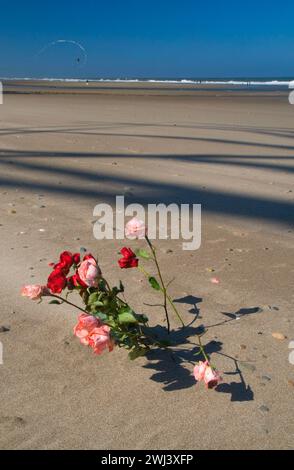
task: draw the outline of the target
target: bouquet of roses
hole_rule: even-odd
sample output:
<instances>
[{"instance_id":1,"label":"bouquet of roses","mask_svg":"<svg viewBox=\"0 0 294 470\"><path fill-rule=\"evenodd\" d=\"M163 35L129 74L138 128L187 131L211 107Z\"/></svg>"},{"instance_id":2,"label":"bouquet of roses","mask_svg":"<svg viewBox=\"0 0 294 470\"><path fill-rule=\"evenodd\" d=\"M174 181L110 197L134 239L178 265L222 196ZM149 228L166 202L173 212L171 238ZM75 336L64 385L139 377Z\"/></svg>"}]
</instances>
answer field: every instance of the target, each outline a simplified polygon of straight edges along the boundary
<instances>
[{"instance_id":1,"label":"bouquet of roses","mask_svg":"<svg viewBox=\"0 0 294 470\"><path fill-rule=\"evenodd\" d=\"M74 328L74 333L83 345L91 347L95 353L99 355L105 350L112 351L115 346L127 349L130 360L146 354L152 347L167 348L171 346L171 342L160 338L154 333L149 325L149 318L144 314L136 313L123 298L124 287L121 281L118 286L111 287L102 272L97 260L93 255L82 250L82 252L73 254L67 250L61 253L58 262L50 265L53 269L48 278L46 285L29 285L22 288L22 295L34 300L41 301L43 297L51 298L50 303L59 305L65 303L80 310L77 324ZM126 225L126 235L130 238L136 238L145 239L148 250L140 249L133 253L132 248L124 247L120 250L122 257L118 260L118 264L121 269L138 268L146 277L149 285L161 294L163 299L163 307L165 315L167 332L170 333L170 327L169 308L174 313L183 328L186 327L168 291L168 287L163 278L155 247L148 238L147 230L143 222L135 218ZM199 353L204 357L205 362L200 361L194 368L194 375L197 381L203 380L208 388L214 388L221 380L219 372L210 365L209 359L201 342L200 336L198 336ZM154 262L158 277L151 276L141 264L141 260ZM69 301L69 295L73 292L78 293L85 306L81 307ZM66 295L61 295L64 291Z\"/></svg>"}]
</instances>

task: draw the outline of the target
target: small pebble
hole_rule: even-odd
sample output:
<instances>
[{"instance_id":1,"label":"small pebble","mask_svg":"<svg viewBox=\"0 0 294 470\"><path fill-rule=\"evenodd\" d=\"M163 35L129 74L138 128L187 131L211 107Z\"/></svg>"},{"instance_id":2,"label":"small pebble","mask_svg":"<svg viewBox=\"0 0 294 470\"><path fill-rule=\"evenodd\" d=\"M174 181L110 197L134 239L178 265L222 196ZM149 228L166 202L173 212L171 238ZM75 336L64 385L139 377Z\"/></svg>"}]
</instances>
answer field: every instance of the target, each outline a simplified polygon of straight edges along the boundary
<instances>
[{"instance_id":1,"label":"small pebble","mask_svg":"<svg viewBox=\"0 0 294 470\"><path fill-rule=\"evenodd\" d=\"M26 422L22 417L18 416L17 415L14 419L15 423L19 425L25 425L26 423Z\"/></svg>"},{"instance_id":2,"label":"small pebble","mask_svg":"<svg viewBox=\"0 0 294 470\"><path fill-rule=\"evenodd\" d=\"M259 408L260 411L265 412L269 412L270 411L269 407L268 407L265 405L261 405Z\"/></svg>"},{"instance_id":3,"label":"small pebble","mask_svg":"<svg viewBox=\"0 0 294 470\"><path fill-rule=\"evenodd\" d=\"M274 332L273 334L272 332L272 337L278 340L282 340L281 341L286 339L287 337L283 334L278 332Z\"/></svg>"},{"instance_id":4,"label":"small pebble","mask_svg":"<svg viewBox=\"0 0 294 470\"><path fill-rule=\"evenodd\" d=\"M271 377L267 375L263 375L261 378L262 380L271 381Z\"/></svg>"},{"instance_id":5,"label":"small pebble","mask_svg":"<svg viewBox=\"0 0 294 470\"><path fill-rule=\"evenodd\" d=\"M5 326L0 326L0 333L3 333L11 331L10 330L10 328Z\"/></svg>"}]
</instances>

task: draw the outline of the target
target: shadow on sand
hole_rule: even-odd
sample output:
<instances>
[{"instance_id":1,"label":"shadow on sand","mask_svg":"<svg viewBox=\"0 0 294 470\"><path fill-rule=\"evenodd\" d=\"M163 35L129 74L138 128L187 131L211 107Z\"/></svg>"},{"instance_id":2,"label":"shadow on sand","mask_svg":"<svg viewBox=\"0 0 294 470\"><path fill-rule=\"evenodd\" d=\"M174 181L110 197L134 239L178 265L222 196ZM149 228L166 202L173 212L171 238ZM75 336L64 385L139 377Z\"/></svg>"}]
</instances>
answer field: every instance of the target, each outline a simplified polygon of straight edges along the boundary
<instances>
[{"instance_id":1,"label":"shadow on sand","mask_svg":"<svg viewBox=\"0 0 294 470\"><path fill-rule=\"evenodd\" d=\"M197 304L201 303L202 299L191 295L173 300L176 302L190 305L193 307L188 311L196 316L191 323L183 329L172 331L169 337L172 345L168 350L156 349L150 351L147 355L148 363L143 366L153 372L150 379L163 384L163 390L168 391L172 391L184 389L195 386L195 379L191 371L197 361L204 359L198 346L193 343L193 337L203 334L206 330L204 324L194 328L192 325L197 319L201 318L200 311ZM254 394L250 386L246 383L238 362L236 359L222 352L223 346L223 342L212 340L205 345L205 350L208 355L218 354L230 360L234 364L235 370L231 372L224 372L223 376L224 380L227 376L232 376L237 379L228 383L224 382L218 385L215 390L220 393L231 394L231 401L250 401L254 399ZM166 328L158 326L153 331L158 337L167 338ZM259 311L259 308L244 308L237 312L243 311L243 316L250 315ZM223 322L218 325L221 325L228 321ZM234 320L231 317L229 321Z\"/></svg>"}]
</instances>

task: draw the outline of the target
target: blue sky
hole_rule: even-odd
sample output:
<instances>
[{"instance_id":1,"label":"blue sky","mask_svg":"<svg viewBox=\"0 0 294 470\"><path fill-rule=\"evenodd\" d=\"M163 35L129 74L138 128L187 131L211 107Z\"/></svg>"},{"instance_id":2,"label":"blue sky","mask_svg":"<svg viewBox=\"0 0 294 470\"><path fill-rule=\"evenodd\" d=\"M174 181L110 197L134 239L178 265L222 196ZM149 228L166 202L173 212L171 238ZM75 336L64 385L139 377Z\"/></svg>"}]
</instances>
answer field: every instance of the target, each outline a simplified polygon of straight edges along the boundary
<instances>
[{"instance_id":1,"label":"blue sky","mask_svg":"<svg viewBox=\"0 0 294 470\"><path fill-rule=\"evenodd\" d=\"M79 1L51 0L47 2L17 0L9 3L0 2L0 76L37 76L94 78L99 77L230 77L259 76L294 77L294 3L290 1L212 1L185 0L181 1L140 0L134 1L89 0ZM86 50L88 58L85 65L83 54L78 47L68 43L59 44L49 47L39 54L46 44L61 39L78 41Z\"/></svg>"}]
</instances>

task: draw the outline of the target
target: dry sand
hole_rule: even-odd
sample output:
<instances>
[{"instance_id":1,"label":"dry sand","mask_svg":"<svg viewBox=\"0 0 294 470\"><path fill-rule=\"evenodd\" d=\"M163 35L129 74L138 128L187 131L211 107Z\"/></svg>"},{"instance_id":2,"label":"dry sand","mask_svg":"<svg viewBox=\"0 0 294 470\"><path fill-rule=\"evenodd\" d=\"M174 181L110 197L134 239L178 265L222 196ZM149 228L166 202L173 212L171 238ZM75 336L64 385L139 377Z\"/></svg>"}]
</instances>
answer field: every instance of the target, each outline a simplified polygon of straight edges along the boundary
<instances>
[{"instance_id":1,"label":"dry sand","mask_svg":"<svg viewBox=\"0 0 294 470\"><path fill-rule=\"evenodd\" d=\"M209 90L189 93L171 90L114 91L70 94L22 94L20 87L17 94L7 94L0 109L1 219L1 304L0 326L10 329L0 334L4 352L1 366L0 447L6 449L253 449L288 449L293 447L294 366L289 363L289 340L294 339L293 318L293 209L294 107L288 104L287 92L253 93L243 91ZM63 249L76 250L83 246L98 254L103 270L114 284L121 278L127 286L126 296L138 311L148 314L153 324L163 320L162 310L144 304L158 302L157 295L148 291L135 270L121 272L116 264L119 241L96 241L93 236L93 208L98 202L113 201L116 194L125 194L128 202L178 202L201 203L203 208L202 247L196 252L182 251L180 241L157 241L164 272L177 278L171 287L172 297L183 300L178 304L187 324L195 318L195 303L200 312L198 320L183 333L174 335L176 345L175 361L166 353L153 352L149 357L130 362L122 349L98 358L72 336L77 313L66 306L40 305L19 297L21 284L45 281L50 269L48 265ZM193 380L193 331L200 324L211 326L205 337L215 364L223 371L224 383L215 391L207 391ZM242 319L226 322L235 311L249 309ZM283 333L285 340L274 339L272 332ZM220 284L211 284L211 276L219 276ZM232 357L240 360L238 369Z\"/></svg>"}]
</instances>

